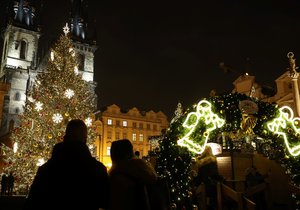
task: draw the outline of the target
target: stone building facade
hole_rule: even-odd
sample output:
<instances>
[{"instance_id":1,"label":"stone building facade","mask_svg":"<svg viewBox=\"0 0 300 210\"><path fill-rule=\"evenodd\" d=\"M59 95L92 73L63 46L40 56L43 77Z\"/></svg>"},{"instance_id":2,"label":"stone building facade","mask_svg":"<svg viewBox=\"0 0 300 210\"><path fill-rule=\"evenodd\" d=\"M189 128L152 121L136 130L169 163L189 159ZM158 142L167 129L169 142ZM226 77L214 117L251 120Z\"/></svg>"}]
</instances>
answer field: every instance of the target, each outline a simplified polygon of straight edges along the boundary
<instances>
[{"instance_id":1,"label":"stone building facade","mask_svg":"<svg viewBox=\"0 0 300 210\"><path fill-rule=\"evenodd\" d=\"M142 112L135 107L127 111L124 111L118 106L114 104L107 107L100 113L98 118L95 123L97 127L98 138L96 142L97 150L97 154L101 162L102 162L109 167L111 163L110 155L110 151L111 143L116 140L125 138L129 139L132 143L135 151L139 151L141 156L147 156L150 149L149 137L153 136L157 136L161 135L163 131L167 128L169 124L166 116L162 111L157 112L151 111L146 112Z\"/></svg>"}]
</instances>

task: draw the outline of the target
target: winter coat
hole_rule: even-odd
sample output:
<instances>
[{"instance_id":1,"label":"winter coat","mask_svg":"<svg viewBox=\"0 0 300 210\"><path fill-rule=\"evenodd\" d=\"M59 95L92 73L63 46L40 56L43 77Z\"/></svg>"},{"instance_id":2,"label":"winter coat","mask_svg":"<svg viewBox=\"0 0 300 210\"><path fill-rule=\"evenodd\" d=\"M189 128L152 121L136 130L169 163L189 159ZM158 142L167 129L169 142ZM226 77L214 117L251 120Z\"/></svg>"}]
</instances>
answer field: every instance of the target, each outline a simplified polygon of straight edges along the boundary
<instances>
[{"instance_id":1,"label":"winter coat","mask_svg":"<svg viewBox=\"0 0 300 210\"><path fill-rule=\"evenodd\" d=\"M65 142L59 143L53 148L52 157L43 165L39 168L29 192L29 194L25 201L24 210L34 210L38 209L49 210L58 210L62 209L66 210L71 209L98 210L99 208L108 209L108 197L109 193L108 178L107 170L105 166L92 157L88 147L82 142L74 141L72 142Z\"/></svg>"},{"instance_id":2,"label":"winter coat","mask_svg":"<svg viewBox=\"0 0 300 210\"><path fill-rule=\"evenodd\" d=\"M157 176L155 171L151 165L145 161L141 159L131 159L131 160L119 162L118 164L114 164L109 172L110 182L110 210L147 210L148 206L146 205L145 190L145 185L153 183L157 180Z\"/></svg>"}]
</instances>

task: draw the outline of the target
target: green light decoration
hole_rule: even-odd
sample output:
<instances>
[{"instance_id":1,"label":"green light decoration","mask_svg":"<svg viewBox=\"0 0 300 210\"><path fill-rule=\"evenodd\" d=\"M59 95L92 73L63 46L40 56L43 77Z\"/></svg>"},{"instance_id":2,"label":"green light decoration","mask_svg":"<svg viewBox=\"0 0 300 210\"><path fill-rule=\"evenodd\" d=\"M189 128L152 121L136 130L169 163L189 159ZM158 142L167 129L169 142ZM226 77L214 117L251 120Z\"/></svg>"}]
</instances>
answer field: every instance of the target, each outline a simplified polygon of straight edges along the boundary
<instances>
[{"instance_id":1,"label":"green light decoration","mask_svg":"<svg viewBox=\"0 0 300 210\"><path fill-rule=\"evenodd\" d=\"M284 139L284 143L289 152L292 156L299 156L300 154L300 142L293 147L289 146L292 144L289 141L287 134L283 129L287 129L290 124L292 128L295 132L295 134L299 134L300 133L300 129L295 126L298 125L300 121L300 120L299 116L294 118L294 114L292 109L291 108L287 106L282 106L284 107L279 108L280 115L269 123L267 123L267 126L269 130L280 136Z\"/></svg>"},{"instance_id":2,"label":"green light decoration","mask_svg":"<svg viewBox=\"0 0 300 210\"><path fill-rule=\"evenodd\" d=\"M190 112L187 116L182 126L188 130L188 131L185 136L178 140L177 144L184 147L187 147L189 151L193 152L197 154L201 154L204 150L207 144L209 137L210 132L214 130L223 126L225 122L225 120L219 117L217 114L213 113L211 103L206 100L202 100L197 104L195 112ZM200 142L196 142L191 138L190 138L196 129L197 126L200 121L204 121L206 125L206 129L203 134L202 138Z\"/></svg>"}]
</instances>

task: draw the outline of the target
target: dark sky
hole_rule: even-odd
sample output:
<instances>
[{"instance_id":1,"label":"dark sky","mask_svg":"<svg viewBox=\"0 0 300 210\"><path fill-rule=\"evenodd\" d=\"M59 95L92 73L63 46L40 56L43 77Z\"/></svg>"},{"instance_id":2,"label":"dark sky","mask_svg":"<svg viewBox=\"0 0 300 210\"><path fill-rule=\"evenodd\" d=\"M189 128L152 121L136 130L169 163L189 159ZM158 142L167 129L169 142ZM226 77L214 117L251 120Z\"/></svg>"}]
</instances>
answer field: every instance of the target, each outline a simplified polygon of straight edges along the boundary
<instances>
[{"instance_id":1,"label":"dark sky","mask_svg":"<svg viewBox=\"0 0 300 210\"><path fill-rule=\"evenodd\" d=\"M115 103L125 110L136 106L139 110L150 111L148 110L162 111L168 115L172 115L179 101L186 107L209 95L210 90L215 89L219 93L233 90L232 82L245 71L256 76L257 81L263 84L274 86L274 80L283 73L288 66L287 53L292 50L300 61L300 7L296 0L274 1L269 0L259 1L208 1L211 3L193 3L189 1L164 1L159 2L153 1L141 1L141 4L127 2L123 5L113 6L108 1L96 0L88 0L88 5L90 28L96 27L98 49L95 55L95 79L98 83L97 92L99 99L98 108ZM61 32L62 27L68 19L70 0L48 0L44 2L42 21L43 33L42 42L46 44L45 40L54 40ZM218 66L221 61L236 71L225 75Z\"/></svg>"}]
</instances>

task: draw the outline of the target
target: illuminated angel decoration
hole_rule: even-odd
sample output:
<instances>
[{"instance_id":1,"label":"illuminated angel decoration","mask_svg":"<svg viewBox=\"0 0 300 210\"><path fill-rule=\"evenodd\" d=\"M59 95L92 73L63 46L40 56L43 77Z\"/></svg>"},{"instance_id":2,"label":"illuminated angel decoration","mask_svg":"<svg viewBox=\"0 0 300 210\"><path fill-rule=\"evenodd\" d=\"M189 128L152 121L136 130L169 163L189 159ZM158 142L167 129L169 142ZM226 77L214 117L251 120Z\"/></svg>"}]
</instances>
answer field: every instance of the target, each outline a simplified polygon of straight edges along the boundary
<instances>
[{"instance_id":1,"label":"illuminated angel decoration","mask_svg":"<svg viewBox=\"0 0 300 210\"><path fill-rule=\"evenodd\" d=\"M178 145L185 147L186 147L191 151L197 154L201 154L204 150L208 141L210 132L214 130L223 126L225 122L224 120L219 117L212 111L212 107L211 103L206 100L202 100L197 104L196 111L194 112L190 112L187 116L182 126L188 130L184 137L183 137L177 141ZM200 121L204 121L205 125L206 125L206 129L204 133L198 135L202 135L202 139L200 143L194 141L191 136L193 135L196 129L196 128Z\"/></svg>"},{"instance_id":2,"label":"illuminated angel decoration","mask_svg":"<svg viewBox=\"0 0 300 210\"><path fill-rule=\"evenodd\" d=\"M267 124L268 129L276 134L277 134L283 138L285 144L287 149L292 156L298 156L300 153L300 142L291 146L291 143L290 143L287 135L289 126L294 130L296 134L300 134L300 128L295 126L299 124L300 118L296 117L294 119L294 114L292 109L288 106L284 106L279 109L280 113L279 117L276 118L272 121L268 123Z\"/></svg>"}]
</instances>

